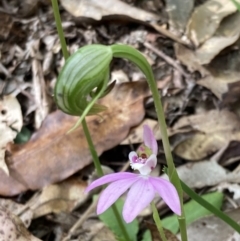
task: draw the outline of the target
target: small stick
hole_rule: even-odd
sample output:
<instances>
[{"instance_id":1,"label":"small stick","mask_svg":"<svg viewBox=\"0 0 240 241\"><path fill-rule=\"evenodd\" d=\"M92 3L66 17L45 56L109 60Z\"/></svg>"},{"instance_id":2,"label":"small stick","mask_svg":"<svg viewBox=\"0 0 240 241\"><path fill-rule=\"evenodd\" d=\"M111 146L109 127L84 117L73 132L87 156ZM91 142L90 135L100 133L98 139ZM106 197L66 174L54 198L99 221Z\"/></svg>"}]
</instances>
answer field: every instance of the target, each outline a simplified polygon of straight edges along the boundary
<instances>
[{"instance_id":1,"label":"small stick","mask_svg":"<svg viewBox=\"0 0 240 241\"><path fill-rule=\"evenodd\" d=\"M151 50L164 60L169 64L171 65L179 71L184 77L189 78L189 76L180 65L181 64L178 64L175 60L168 56L160 50L154 47L154 46L147 42L143 43L143 45L147 48Z\"/></svg>"},{"instance_id":2,"label":"small stick","mask_svg":"<svg viewBox=\"0 0 240 241\"><path fill-rule=\"evenodd\" d=\"M164 35L169 38L176 42L177 42L188 47L192 47L191 46L188 42L181 39L177 36L172 33L168 30L156 24L150 24L155 30L163 35Z\"/></svg>"}]
</instances>

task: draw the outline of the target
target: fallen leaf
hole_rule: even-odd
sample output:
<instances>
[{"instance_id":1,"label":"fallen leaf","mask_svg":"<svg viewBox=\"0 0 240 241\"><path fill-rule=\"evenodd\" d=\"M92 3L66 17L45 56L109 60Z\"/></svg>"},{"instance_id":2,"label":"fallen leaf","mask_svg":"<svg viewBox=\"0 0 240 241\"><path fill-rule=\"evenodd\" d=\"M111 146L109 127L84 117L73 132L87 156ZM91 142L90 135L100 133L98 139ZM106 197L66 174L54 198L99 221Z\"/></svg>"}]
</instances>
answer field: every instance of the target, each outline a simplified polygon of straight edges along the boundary
<instances>
[{"instance_id":1,"label":"fallen leaf","mask_svg":"<svg viewBox=\"0 0 240 241\"><path fill-rule=\"evenodd\" d=\"M46 215L50 213L71 212L75 208L86 200L88 196L85 192L87 186L87 182L83 181L79 178L75 176L67 179L62 182L44 187L39 195L34 196L28 203L31 209L34 214L34 218L38 218L38 217Z\"/></svg>"},{"instance_id":2,"label":"fallen leaf","mask_svg":"<svg viewBox=\"0 0 240 241\"><path fill-rule=\"evenodd\" d=\"M102 224L96 225L94 226L96 226L95 230L95 234L94 234L92 239L90 240L93 241L101 241L106 240L117 241L117 240L112 231L101 223Z\"/></svg>"},{"instance_id":3,"label":"fallen leaf","mask_svg":"<svg viewBox=\"0 0 240 241\"><path fill-rule=\"evenodd\" d=\"M206 236L207 237L207 241L213 241L217 240L228 241L240 241L240 235L228 225L220 219L218 217L212 216L208 216L210 217L205 217L198 220L193 223L188 227L187 231L188 235L188 239L192 241L199 241L206 240ZM230 211L226 213L228 215L233 219L240 224L240 210L238 207L238 209Z\"/></svg>"},{"instance_id":4,"label":"fallen leaf","mask_svg":"<svg viewBox=\"0 0 240 241\"><path fill-rule=\"evenodd\" d=\"M223 150L218 157L219 157L218 162L225 166L229 164L233 163L239 160L240 158L240 142L238 141L231 141L227 147Z\"/></svg>"},{"instance_id":5,"label":"fallen leaf","mask_svg":"<svg viewBox=\"0 0 240 241\"><path fill-rule=\"evenodd\" d=\"M65 134L77 121L78 117L69 116L59 111L48 115L39 131L33 135L30 141L23 145L13 145L10 156L7 162L10 170L10 177L3 173L0 176L0 194L9 196L14 195L29 189L33 190L41 188L49 184L58 182L63 180L92 162L90 152L81 126L71 134ZM120 143L127 135L131 127L139 124L142 120L145 113L143 103L144 98L151 95L146 82L142 81L119 84L105 97L101 100L101 104L105 105L109 108L99 116L92 116L87 118L87 122L97 151L99 155L104 151L109 149Z\"/></svg>"},{"instance_id":6,"label":"fallen leaf","mask_svg":"<svg viewBox=\"0 0 240 241\"><path fill-rule=\"evenodd\" d=\"M29 0L24 0L17 6L19 7L18 12L19 15L24 17L28 17L33 15L37 10L40 4L38 4L42 1L40 0L33 1ZM47 2L46 0L45 2Z\"/></svg>"},{"instance_id":7,"label":"fallen leaf","mask_svg":"<svg viewBox=\"0 0 240 241\"><path fill-rule=\"evenodd\" d=\"M206 77L198 81L197 80L197 85L198 84L207 88L212 91L212 92L218 99L222 100L222 98L223 94L228 92L228 88L229 78L220 78L209 75L209 76Z\"/></svg>"},{"instance_id":8,"label":"fallen leaf","mask_svg":"<svg viewBox=\"0 0 240 241\"><path fill-rule=\"evenodd\" d=\"M223 183L219 184L216 188L217 190L222 192L223 190L227 190L231 193L233 193L233 200L237 200L240 199L240 185L235 183L231 184L233 183Z\"/></svg>"},{"instance_id":9,"label":"fallen leaf","mask_svg":"<svg viewBox=\"0 0 240 241\"><path fill-rule=\"evenodd\" d=\"M234 183L240 183L240 181L239 170L237 169L232 172L230 172L226 169L219 165L216 161L212 160L210 161L204 161L193 163L188 163L177 168L177 171L180 179L184 182L190 187L193 188L202 188L208 186L215 186L221 183L229 182ZM161 176L165 178L167 178L166 174L165 174Z\"/></svg>"},{"instance_id":10,"label":"fallen leaf","mask_svg":"<svg viewBox=\"0 0 240 241\"><path fill-rule=\"evenodd\" d=\"M198 114L186 117L182 117L174 126L172 131L177 131L183 128L190 127L195 133L188 138L181 142L175 147L174 152L179 156L185 159L193 161L200 160L212 154L220 149L231 141L240 139L240 123L238 117L233 113L225 109L221 110L222 111L213 110Z\"/></svg>"},{"instance_id":11,"label":"fallen leaf","mask_svg":"<svg viewBox=\"0 0 240 241\"><path fill-rule=\"evenodd\" d=\"M224 19L214 35L209 39L204 42L195 52L195 56L199 63L200 64L202 65L210 63L213 58L222 50L236 42L239 37L240 33L239 25L240 17L240 12L238 12Z\"/></svg>"},{"instance_id":12,"label":"fallen leaf","mask_svg":"<svg viewBox=\"0 0 240 241\"><path fill-rule=\"evenodd\" d=\"M222 102L222 106L230 105L236 103L239 99L240 87L239 89L240 83L239 79L240 72L238 67L240 63L240 53L237 49L232 51L229 51L225 54L219 56L212 61L207 67L210 75L205 78L201 79L196 83L207 88L213 92Z\"/></svg>"},{"instance_id":13,"label":"fallen leaf","mask_svg":"<svg viewBox=\"0 0 240 241\"><path fill-rule=\"evenodd\" d=\"M184 32L185 28L189 18L194 6L194 1L192 0L184 0L180 1L176 0L166 0L166 10L168 14L169 18L169 23L174 29L176 31Z\"/></svg>"},{"instance_id":14,"label":"fallen leaf","mask_svg":"<svg viewBox=\"0 0 240 241\"><path fill-rule=\"evenodd\" d=\"M0 141L0 169L2 169L9 176L9 172L8 167L5 162L5 157L6 147L8 143L13 142L18 132L21 130L22 126L22 116L20 104L16 98L10 95L6 96L3 96L0 100L0 134L1 132Z\"/></svg>"},{"instance_id":15,"label":"fallen leaf","mask_svg":"<svg viewBox=\"0 0 240 241\"><path fill-rule=\"evenodd\" d=\"M17 241L15 240L22 241L39 241L41 240L37 238L30 234L20 219L5 208L1 206L0 207L0 221L1 225L0 232L0 241L6 241L4 240L13 241Z\"/></svg>"},{"instance_id":16,"label":"fallen leaf","mask_svg":"<svg viewBox=\"0 0 240 241\"><path fill-rule=\"evenodd\" d=\"M25 226L25 227L29 227L31 223L33 216L33 212L27 208L26 209L26 205L20 204L15 202L10 199L6 199L2 198L0 200L0 206L7 209L10 212L19 217Z\"/></svg>"},{"instance_id":17,"label":"fallen leaf","mask_svg":"<svg viewBox=\"0 0 240 241\"><path fill-rule=\"evenodd\" d=\"M194 51L188 48L183 45L176 43L175 45L174 43L175 52L177 59L182 63L187 66L187 68L190 72L199 71L202 77L204 77L209 74L208 70L202 66L196 58L195 53Z\"/></svg>"},{"instance_id":18,"label":"fallen leaf","mask_svg":"<svg viewBox=\"0 0 240 241\"><path fill-rule=\"evenodd\" d=\"M10 14L5 13L1 11L0 18L0 39L2 40L6 40L8 38L9 34L11 31L13 24L13 20Z\"/></svg>"},{"instance_id":19,"label":"fallen leaf","mask_svg":"<svg viewBox=\"0 0 240 241\"><path fill-rule=\"evenodd\" d=\"M177 57L180 61L187 65L190 71L194 71L198 70L203 76L207 75L204 73L209 71L205 70L200 65L205 65L210 63L222 50L236 42L240 35L239 23L240 19L240 12L236 12L236 13L231 15L223 20L213 36L209 38L200 46L195 50L191 50L181 45L177 44L175 45L175 49Z\"/></svg>"},{"instance_id":20,"label":"fallen leaf","mask_svg":"<svg viewBox=\"0 0 240 241\"><path fill-rule=\"evenodd\" d=\"M199 46L200 44L204 42L208 39L212 37L218 28L223 18L237 11L237 9L235 5L234 5L232 1L224 0L209 0L195 9L189 21L187 28L187 34L188 36L195 45L195 46ZM236 1L239 2L239 0Z\"/></svg>"},{"instance_id":21,"label":"fallen leaf","mask_svg":"<svg viewBox=\"0 0 240 241\"><path fill-rule=\"evenodd\" d=\"M42 66L39 59L40 51L39 53L40 41L39 39L35 40L34 40L29 43L32 60L32 66L33 86L34 96L36 108L35 113L34 120L36 129L39 129L43 121L46 117L49 112L49 105L47 100L47 96L45 82Z\"/></svg>"},{"instance_id":22,"label":"fallen leaf","mask_svg":"<svg viewBox=\"0 0 240 241\"><path fill-rule=\"evenodd\" d=\"M151 22L160 20L159 16L131 6L119 0L107 0L103 1L95 0L61 0L61 3L64 8L75 17L81 17L93 19L98 21L102 20L102 18L106 17L110 17L112 16L117 17L121 16L126 18L127 17L136 21Z\"/></svg>"},{"instance_id":23,"label":"fallen leaf","mask_svg":"<svg viewBox=\"0 0 240 241\"><path fill-rule=\"evenodd\" d=\"M157 140L160 140L161 138L161 134L159 128L158 123L156 120L148 119L144 119L144 120L141 124L136 127L133 127L130 131L127 137L121 143L121 145L127 145L132 144L143 143L143 127L144 125L148 125L153 131L154 135Z\"/></svg>"}]
</instances>

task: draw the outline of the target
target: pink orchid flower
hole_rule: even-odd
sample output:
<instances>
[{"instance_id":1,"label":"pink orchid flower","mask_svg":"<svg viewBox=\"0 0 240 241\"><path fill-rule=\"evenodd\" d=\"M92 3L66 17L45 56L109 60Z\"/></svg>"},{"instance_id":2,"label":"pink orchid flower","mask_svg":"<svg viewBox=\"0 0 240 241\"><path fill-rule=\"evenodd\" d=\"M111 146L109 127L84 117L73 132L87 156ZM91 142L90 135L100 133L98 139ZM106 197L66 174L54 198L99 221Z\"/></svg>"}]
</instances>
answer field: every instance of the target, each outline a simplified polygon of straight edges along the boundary
<instances>
[{"instance_id":1,"label":"pink orchid flower","mask_svg":"<svg viewBox=\"0 0 240 241\"><path fill-rule=\"evenodd\" d=\"M136 152L133 151L129 153L130 165L134 170L138 170L141 174L136 174L127 172L123 172L106 175L92 182L86 190L88 192L93 189L104 184L111 183L100 195L97 207L97 214L99 215L109 208L119 197L129 189L123 209L123 217L126 223L132 222L142 210L148 206L154 198L156 193L160 195L172 211L178 215L181 215L180 201L175 187L168 181L162 178L148 176L155 167L157 163L157 158L158 146L153 134L149 126L145 125L143 134L144 144L140 146L139 150Z\"/></svg>"}]
</instances>

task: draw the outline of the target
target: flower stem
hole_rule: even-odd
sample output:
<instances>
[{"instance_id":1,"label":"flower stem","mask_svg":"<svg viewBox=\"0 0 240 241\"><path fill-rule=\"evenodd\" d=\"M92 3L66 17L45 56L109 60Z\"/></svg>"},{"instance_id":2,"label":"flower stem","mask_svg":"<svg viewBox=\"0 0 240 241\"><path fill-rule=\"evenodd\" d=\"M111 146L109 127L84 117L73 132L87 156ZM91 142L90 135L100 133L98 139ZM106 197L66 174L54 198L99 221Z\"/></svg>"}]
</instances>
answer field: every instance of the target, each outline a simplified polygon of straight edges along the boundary
<instances>
[{"instance_id":1,"label":"flower stem","mask_svg":"<svg viewBox=\"0 0 240 241\"><path fill-rule=\"evenodd\" d=\"M85 136L87 140L90 151L93 159L94 165L97 171L97 173L99 177L104 175L103 170L102 170L98 156L98 155L95 148L89 131L85 118L82 121L82 125Z\"/></svg>"},{"instance_id":2,"label":"flower stem","mask_svg":"<svg viewBox=\"0 0 240 241\"><path fill-rule=\"evenodd\" d=\"M137 50L129 46L123 45L113 45L111 46L113 53L113 57L125 58L136 64L144 73L148 82L153 98L157 115L159 125L165 154L168 167L168 175L170 180L173 184L177 191L180 199L181 207L181 216L178 216L178 220L180 228L181 236L182 241L187 241L187 237L186 226L185 216L183 206L183 192L181 184L174 164L170 146L167 130L167 126L165 121L165 117L161 101L161 97L159 92L157 86L153 73L152 69L150 65L143 55Z\"/></svg>"},{"instance_id":3,"label":"flower stem","mask_svg":"<svg viewBox=\"0 0 240 241\"><path fill-rule=\"evenodd\" d=\"M223 212L215 207L211 204L205 200L195 192L183 182L181 180L181 184L184 192L190 197L202 206L214 214L230 226L239 233L240 233L240 225Z\"/></svg>"},{"instance_id":4,"label":"flower stem","mask_svg":"<svg viewBox=\"0 0 240 241\"><path fill-rule=\"evenodd\" d=\"M154 202L151 202L151 205L153 213L153 218L157 227L158 230L161 238L162 240L163 241L167 241L167 239L165 235L163 227L161 223L160 217L158 213L158 211L156 207Z\"/></svg>"},{"instance_id":5,"label":"flower stem","mask_svg":"<svg viewBox=\"0 0 240 241\"><path fill-rule=\"evenodd\" d=\"M82 122L82 126L87 140L90 151L93 159L94 165L97 171L98 176L102 176L104 175L97 153L92 140L85 118L84 118ZM122 220L118 211L115 204L113 204L112 207L112 209L117 220L119 226L122 231L123 235L124 236L126 241L130 241L129 235L128 234L126 230Z\"/></svg>"},{"instance_id":6,"label":"flower stem","mask_svg":"<svg viewBox=\"0 0 240 241\"><path fill-rule=\"evenodd\" d=\"M64 35L60 17L58 4L58 0L52 0L52 5L56 24L59 37L63 54L65 61L69 56L69 54L67 48L66 41ZM99 176L103 176L103 171L95 148L88 128L85 118L83 118L82 123L83 128L89 147L93 160L96 169ZM123 222L117 209L115 205L113 203L112 208L115 216L117 220L119 226L122 231L124 237L126 241L131 241L128 234Z\"/></svg>"},{"instance_id":7,"label":"flower stem","mask_svg":"<svg viewBox=\"0 0 240 241\"><path fill-rule=\"evenodd\" d=\"M169 141L167 130L167 126L165 120L163 108L162 109L161 97L158 91L157 87L152 71L151 72L148 78L147 77L148 81L153 97L154 101L159 124L160 128L163 145L167 163L169 170L168 175L170 180L174 185L177 190L180 199L181 207L181 216L178 216L179 228L180 226L181 240L183 241L187 241L186 221L183 206L183 193L179 178L174 164Z\"/></svg>"},{"instance_id":8,"label":"flower stem","mask_svg":"<svg viewBox=\"0 0 240 241\"><path fill-rule=\"evenodd\" d=\"M69 54L67 48L66 41L64 35L63 29L62 27L60 15L59 11L58 0L52 0L52 4L54 15L55 20L58 33L61 45L61 47L65 61L69 56Z\"/></svg>"}]
</instances>

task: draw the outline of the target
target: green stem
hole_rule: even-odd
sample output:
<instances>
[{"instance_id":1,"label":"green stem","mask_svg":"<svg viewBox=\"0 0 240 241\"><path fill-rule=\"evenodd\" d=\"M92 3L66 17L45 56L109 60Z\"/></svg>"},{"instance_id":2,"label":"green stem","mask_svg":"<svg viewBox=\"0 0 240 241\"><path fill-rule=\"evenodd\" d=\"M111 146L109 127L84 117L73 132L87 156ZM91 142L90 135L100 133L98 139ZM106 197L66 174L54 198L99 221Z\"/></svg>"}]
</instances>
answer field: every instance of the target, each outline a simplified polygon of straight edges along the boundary
<instances>
[{"instance_id":1,"label":"green stem","mask_svg":"<svg viewBox=\"0 0 240 241\"><path fill-rule=\"evenodd\" d=\"M95 168L96 168L98 176L103 176L104 174L99 160L98 155L95 148L86 122L85 117L82 121L82 125L88 144L93 160ZM126 230L122 220L118 211L115 204L113 204L112 207L112 209L117 220L118 224L122 231L126 241L130 241L129 235L128 234Z\"/></svg>"},{"instance_id":2,"label":"green stem","mask_svg":"<svg viewBox=\"0 0 240 241\"><path fill-rule=\"evenodd\" d=\"M102 170L98 156L98 155L94 146L89 130L87 126L87 124L85 118L82 121L82 125L85 136L87 140L90 151L93 159L94 165L97 171L97 173L99 177L104 175L103 171Z\"/></svg>"},{"instance_id":3,"label":"green stem","mask_svg":"<svg viewBox=\"0 0 240 241\"><path fill-rule=\"evenodd\" d=\"M61 20L59 12L58 1L56 0L52 0L52 5L54 13L55 20L59 37L64 58L65 58L65 61L69 56L65 39L61 22ZM96 169L99 176L103 176L103 171L95 148L86 122L85 118L83 118L82 123L83 128L89 147L93 160ZM119 213L115 205L113 203L112 208L115 216L117 220L118 224L122 231L124 237L126 241L131 241Z\"/></svg>"},{"instance_id":4,"label":"green stem","mask_svg":"<svg viewBox=\"0 0 240 241\"><path fill-rule=\"evenodd\" d=\"M158 119L159 126L160 128L163 145L167 163L169 171L168 174L170 180L175 187L178 193L180 199L182 216L178 216L178 220L180 228L181 236L182 241L187 241L187 236L185 216L183 206L183 193L180 181L174 164L170 146L167 130L167 126L165 120L163 108L162 106L160 93L158 91L157 85L153 74L152 69L148 62L142 55L139 51L129 46L125 45L113 45L111 46L113 54L113 57L121 58L125 58L131 61L137 65L141 69L145 75L152 93L153 98Z\"/></svg>"},{"instance_id":5,"label":"green stem","mask_svg":"<svg viewBox=\"0 0 240 241\"><path fill-rule=\"evenodd\" d=\"M153 213L153 218L157 227L158 230L161 238L162 240L163 241L167 241L167 239L165 235L163 227L161 223L160 217L158 213L158 211L156 207L154 202L151 202L151 205Z\"/></svg>"},{"instance_id":6,"label":"green stem","mask_svg":"<svg viewBox=\"0 0 240 241\"><path fill-rule=\"evenodd\" d=\"M93 159L94 165L97 171L98 176L102 176L104 175L97 153L92 140L85 118L82 121L83 130L86 137L91 154ZM126 241L130 241L129 235L128 234L126 230L122 220L118 211L115 204L113 204L112 207L112 209L117 220L119 226L122 231L123 235L124 236Z\"/></svg>"},{"instance_id":7,"label":"green stem","mask_svg":"<svg viewBox=\"0 0 240 241\"><path fill-rule=\"evenodd\" d=\"M211 204L205 200L195 192L183 182L181 180L181 184L184 192L190 197L202 206L211 212L225 222L235 230L239 233L240 233L240 225L223 212L215 207Z\"/></svg>"},{"instance_id":8,"label":"green stem","mask_svg":"<svg viewBox=\"0 0 240 241\"><path fill-rule=\"evenodd\" d=\"M124 224L120 215L115 204L113 204L112 207L111 207L114 213L114 215L116 218L119 226L122 232L125 239L125 241L132 241L129 236Z\"/></svg>"},{"instance_id":9,"label":"green stem","mask_svg":"<svg viewBox=\"0 0 240 241\"><path fill-rule=\"evenodd\" d=\"M61 45L61 47L65 60L69 57L69 53L68 52L65 38L61 22L60 14L59 11L58 0L52 0L52 4L54 15L55 20L58 33Z\"/></svg>"}]
</instances>

